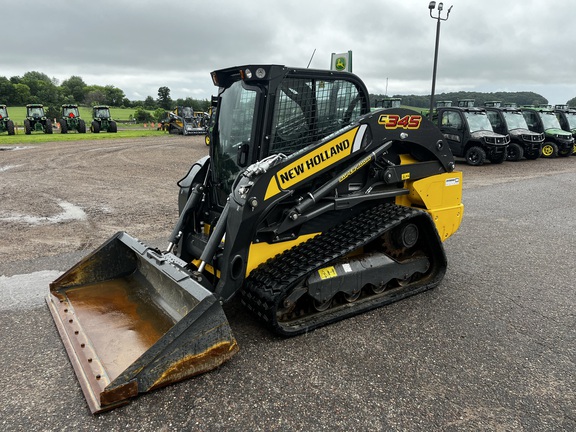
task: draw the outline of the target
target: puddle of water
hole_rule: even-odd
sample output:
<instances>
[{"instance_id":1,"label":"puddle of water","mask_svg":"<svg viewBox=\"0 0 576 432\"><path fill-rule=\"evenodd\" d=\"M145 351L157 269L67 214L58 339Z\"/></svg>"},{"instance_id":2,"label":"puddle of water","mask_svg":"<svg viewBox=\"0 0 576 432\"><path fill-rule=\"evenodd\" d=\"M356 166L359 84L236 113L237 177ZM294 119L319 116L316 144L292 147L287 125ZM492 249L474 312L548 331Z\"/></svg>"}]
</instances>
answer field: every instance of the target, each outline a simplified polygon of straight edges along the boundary
<instances>
[{"instance_id":1,"label":"puddle of water","mask_svg":"<svg viewBox=\"0 0 576 432\"><path fill-rule=\"evenodd\" d=\"M27 149L32 147L28 146L12 146L10 147L0 147L0 151L21 150Z\"/></svg>"},{"instance_id":2,"label":"puddle of water","mask_svg":"<svg viewBox=\"0 0 576 432\"><path fill-rule=\"evenodd\" d=\"M73 204L64 201L57 204L63 209L62 213L53 216L43 217L28 215L16 215L0 217L0 221L19 222L35 225L46 223L47 224L53 224L67 221L78 220L86 220L87 216L83 209Z\"/></svg>"},{"instance_id":3,"label":"puddle of water","mask_svg":"<svg viewBox=\"0 0 576 432\"><path fill-rule=\"evenodd\" d=\"M7 165L5 166L0 166L0 173L3 172L8 171L10 169L16 168L22 165Z\"/></svg>"},{"instance_id":4,"label":"puddle of water","mask_svg":"<svg viewBox=\"0 0 576 432\"><path fill-rule=\"evenodd\" d=\"M45 270L27 274L16 275L9 277L0 275L0 311L30 309L39 306L45 302L45 298L49 291L49 284L59 277L62 273L61 271L51 270Z\"/></svg>"}]
</instances>

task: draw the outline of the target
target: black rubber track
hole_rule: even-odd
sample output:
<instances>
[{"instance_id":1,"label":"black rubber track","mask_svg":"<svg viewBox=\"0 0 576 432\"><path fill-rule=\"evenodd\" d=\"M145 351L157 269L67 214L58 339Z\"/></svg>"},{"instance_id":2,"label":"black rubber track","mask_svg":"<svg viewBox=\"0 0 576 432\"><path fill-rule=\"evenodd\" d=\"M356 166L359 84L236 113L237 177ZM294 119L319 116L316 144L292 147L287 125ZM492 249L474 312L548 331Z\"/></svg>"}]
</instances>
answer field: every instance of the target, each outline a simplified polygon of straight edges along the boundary
<instances>
[{"instance_id":1,"label":"black rubber track","mask_svg":"<svg viewBox=\"0 0 576 432\"><path fill-rule=\"evenodd\" d=\"M331 229L269 260L253 271L247 279L240 293L242 303L269 326L274 332L287 336L300 334L316 328L401 299L406 297L435 287L442 279L446 269L446 259L443 247L431 218L426 212L389 203L384 203L370 209ZM431 261L431 269L420 279L406 285L383 293L365 297L353 303L345 304L292 321L278 322L277 311L284 299L298 283L314 271L340 258L380 237L385 233L407 220L417 221L427 233L425 241L427 255Z\"/></svg>"}]
</instances>

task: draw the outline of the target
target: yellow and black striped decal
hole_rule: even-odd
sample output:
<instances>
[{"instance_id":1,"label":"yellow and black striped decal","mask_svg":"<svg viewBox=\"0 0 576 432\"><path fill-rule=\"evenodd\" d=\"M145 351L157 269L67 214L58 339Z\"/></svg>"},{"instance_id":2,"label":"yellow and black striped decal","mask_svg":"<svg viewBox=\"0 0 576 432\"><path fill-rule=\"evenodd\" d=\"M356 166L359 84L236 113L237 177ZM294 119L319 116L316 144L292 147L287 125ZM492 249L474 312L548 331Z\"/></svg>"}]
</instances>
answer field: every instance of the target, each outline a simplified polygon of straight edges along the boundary
<instances>
[{"instance_id":1,"label":"yellow and black striped decal","mask_svg":"<svg viewBox=\"0 0 576 432\"><path fill-rule=\"evenodd\" d=\"M360 146L359 140L366 128L356 127L340 135L339 135L316 149L304 155L280 170L275 175L271 180L267 188L265 199L268 199L278 194L283 190L289 189L313 175L327 168L358 150ZM358 134L360 129L362 133Z\"/></svg>"}]
</instances>

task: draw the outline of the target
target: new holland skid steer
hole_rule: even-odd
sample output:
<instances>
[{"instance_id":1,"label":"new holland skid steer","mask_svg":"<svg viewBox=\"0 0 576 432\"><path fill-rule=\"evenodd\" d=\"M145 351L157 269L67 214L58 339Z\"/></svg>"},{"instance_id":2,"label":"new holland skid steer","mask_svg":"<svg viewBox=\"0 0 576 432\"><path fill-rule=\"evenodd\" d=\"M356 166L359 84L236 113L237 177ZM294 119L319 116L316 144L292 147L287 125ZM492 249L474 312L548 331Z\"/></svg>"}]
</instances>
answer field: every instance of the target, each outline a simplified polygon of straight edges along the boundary
<instances>
[{"instance_id":1,"label":"new holland skid steer","mask_svg":"<svg viewBox=\"0 0 576 432\"><path fill-rule=\"evenodd\" d=\"M273 331L286 336L296 335L438 286L446 272L447 262L442 242L458 229L463 215L461 173L456 171L450 147L435 125L416 112L398 108L370 112L369 93L360 79L351 73L291 68L278 65L251 65L214 71L211 78L218 89L217 110L210 136L210 154L196 162L179 184L179 218L164 250L153 249L121 231L51 284L47 302L92 412L109 410L142 393L214 369L233 356L238 346L221 304L237 298Z\"/></svg>"}]
</instances>

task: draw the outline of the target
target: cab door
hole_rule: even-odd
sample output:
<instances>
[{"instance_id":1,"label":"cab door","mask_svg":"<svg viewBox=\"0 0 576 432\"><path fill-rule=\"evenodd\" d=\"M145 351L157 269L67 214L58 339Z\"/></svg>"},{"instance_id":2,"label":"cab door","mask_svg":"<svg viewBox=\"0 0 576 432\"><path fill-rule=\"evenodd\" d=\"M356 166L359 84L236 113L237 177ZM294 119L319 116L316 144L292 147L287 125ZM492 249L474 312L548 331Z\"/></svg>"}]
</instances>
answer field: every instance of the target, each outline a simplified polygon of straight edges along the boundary
<instances>
[{"instance_id":1,"label":"cab door","mask_svg":"<svg viewBox=\"0 0 576 432\"><path fill-rule=\"evenodd\" d=\"M452 152L455 156L464 157L465 137L465 120L464 120L461 112L456 110L440 110L438 121L440 130L443 134L449 144L449 145Z\"/></svg>"}]
</instances>

